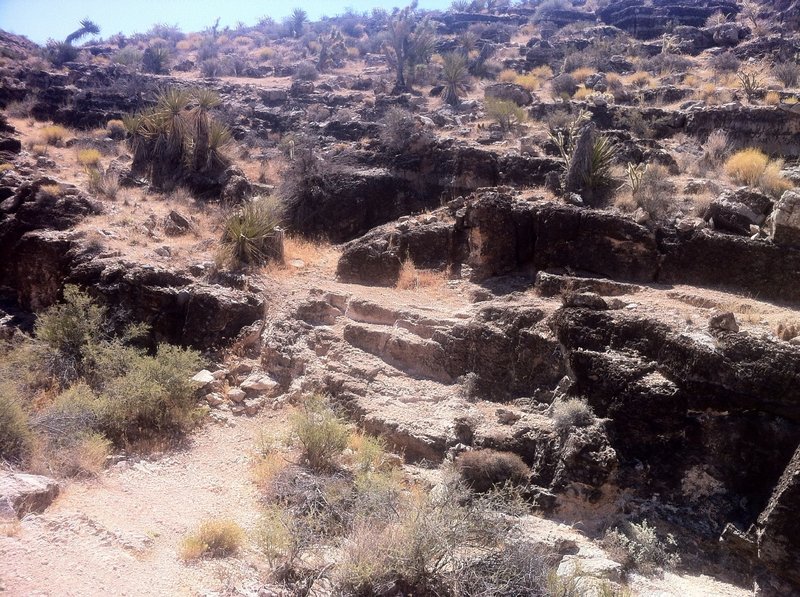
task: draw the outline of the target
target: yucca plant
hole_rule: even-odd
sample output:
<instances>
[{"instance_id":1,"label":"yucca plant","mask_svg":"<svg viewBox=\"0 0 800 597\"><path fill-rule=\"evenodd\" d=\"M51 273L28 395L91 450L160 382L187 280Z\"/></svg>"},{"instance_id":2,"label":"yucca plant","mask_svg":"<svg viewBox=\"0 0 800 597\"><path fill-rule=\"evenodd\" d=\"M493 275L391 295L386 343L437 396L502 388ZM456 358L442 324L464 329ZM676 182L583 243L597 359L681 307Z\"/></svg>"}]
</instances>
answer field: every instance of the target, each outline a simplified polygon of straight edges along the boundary
<instances>
[{"instance_id":1,"label":"yucca plant","mask_svg":"<svg viewBox=\"0 0 800 597\"><path fill-rule=\"evenodd\" d=\"M259 197L248 201L228 217L225 222L221 241L223 257L233 265L262 265L271 259L282 259L280 235L281 208L276 199Z\"/></svg>"},{"instance_id":2,"label":"yucca plant","mask_svg":"<svg viewBox=\"0 0 800 597\"><path fill-rule=\"evenodd\" d=\"M444 54L443 63L442 78L444 82L443 100L447 103L454 106L460 104L460 95L466 91L469 80L468 62L466 58L463 54L456 52Z\"/></svg>"},{"instance_id":3,"label":"yucca plant","mask_svg":"<svg viewBox=\"0 0 800 597\"><path fill-rule=\"evenodd\" d=\"M584 181L587 188L594 192L609 187L613 179L611 172L617 153L617 148L613 141L605 135L601 135L594 140L592 147L589 170L584 173Z\"/></svg>"},{"instance_id":4,"label":"yucca plant","mask_svg":"<svg viewBox=\"0 0 800 597\"><path fill-rule=\"evenodd\" d=\"M128 142L133 155L132 171L137 174L148 176L155 187L167 189L172 188L183 179L193 174L216 175L226 168L229 162L224 151L231 140L230 130L211 116L210 110L220 104L220 98L212 91L203 89L189 90L168 87L159 94L155 107L124 118L123 123L129 135Z\"/></svg>"},{"instance_id":5,"label":"yucca plant","mask_svg":"<svg viewBox=\"0 0 800 597\"><path fill-rule=\"evenodd\" d=\"M626 182L621 186L630 188L632 194L636 195L641 185L642 180L648 168L648 164L638 164L628 163L625 168Z\"/></svg>"}]
</instances>

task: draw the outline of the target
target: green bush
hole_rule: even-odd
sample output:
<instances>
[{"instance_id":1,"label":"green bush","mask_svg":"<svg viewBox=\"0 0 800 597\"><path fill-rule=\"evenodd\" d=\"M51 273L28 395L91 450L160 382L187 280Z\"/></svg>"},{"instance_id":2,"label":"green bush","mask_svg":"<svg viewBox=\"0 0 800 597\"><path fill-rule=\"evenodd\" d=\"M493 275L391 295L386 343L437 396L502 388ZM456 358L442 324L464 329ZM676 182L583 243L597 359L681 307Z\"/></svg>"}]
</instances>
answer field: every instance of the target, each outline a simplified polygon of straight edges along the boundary
<instances>
[{"instance_id":1,"label":"green bush","mask_svg":"<svg viewBox=\"0 0 800 597\"><path fill-rule=\"evenodd\" d=\"M303 457L310 468L319 471L331 470L335 468L337 458L347 446L349 431L347 425L338 418L322 396L313 395L307 400L303 409L294 418L292 422L292 429L303 449Z\"/></svg>"},{"instance_id":2,"label":"green bush","mask_svg":"<svg viewBox=\"0 0 800 597\"><path fill-rule=\"evenodd\" d=\"M224 257L234 265L264 265L269 259L282 259L282 246L278 227L281 219L281 209L280 204L269 198L256 198L246 202L243 206L228 217L225 222L221 241Z\"/></svg>"},{"instance_id":3,"label":"green bush","mask_svg":"<svg viewBox=\"0 0 800 597\"><path fill-rule=\"evenodd\" d=\"M507 132L516 124L524 122L527 117L525 110L514 102L509 100L503 100L492 98L488 98L485 103L487 116L499 124L502 130Z\"/></svg>"},{"instance_id":4,"label":"green bush","mask_svg":"<svg viewBox=\"0 0 800 597\"><path fill-rule=\"evenodd\" d=\"M663 539L658 536L654 527L649 525L646 519L639 523L624 522L620 527L607 532L602 542L607 551L627 567L633 567L646 574L650 574L659 570L667 570L675 568L680 563L680 557L674 553L677 543L674 537L669 534Z\"/></svg>"},{"instance_id":5,"label":"green bush","mask_svg":"<svg viewBox=\"0 0 800 597\"><path fill-rule=\"evenodd\" d=\"M163 344L158 347L155 357L139 354L130 362L126 372L110 382L104 395L107 402L101 428L113 439L130 439L162 432L184 432L196 423L200 412L194 396L196 387L191 380L191 374L200 368L201 362L197 352L179 347Z\"/></svg>"},{"instance_id":6,"label":"green bush","mask_svg":"<svg viewBox=\"0 0 800 597\"><path fill-rule=\"evenodd\" d=\"M15 461L21 460L30 450L33 437L29 423L28 415L18 400L15 396L12 388L0 386L0 459Z\"/></svg>"}]
</instances>

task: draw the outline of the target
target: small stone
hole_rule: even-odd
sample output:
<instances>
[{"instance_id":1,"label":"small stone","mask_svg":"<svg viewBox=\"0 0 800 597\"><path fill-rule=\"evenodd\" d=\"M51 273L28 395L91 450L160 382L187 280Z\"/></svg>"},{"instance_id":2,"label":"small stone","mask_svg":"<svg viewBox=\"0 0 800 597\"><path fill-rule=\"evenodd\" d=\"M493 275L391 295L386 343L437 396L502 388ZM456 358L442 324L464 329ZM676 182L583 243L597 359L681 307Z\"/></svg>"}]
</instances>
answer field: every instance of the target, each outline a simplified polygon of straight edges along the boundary
<instances>
[{"instance_id":1,"label":"small stone","mask_svg":"<svg viewBox=\"0 0 800 597\"><path fill-rule=\"evenodd\" d=\"M608 306L604 299L596 293L590 292L569 292L564 295L563 300L564 305L568 307L576 307L593 309L598 310L606 310Z\"/></svg>"},{"instance_id":2,"label":"small stone","mask_svg":"<svg viewBox=\"0 0 800 597\"><path fill-rule=\"evenodd\" d=\"M191 380L192 381L202 385L203 386L207 385L215 381L214 375L209 371L204 369L197 373Z\"/></svg>"},{"instance_id":3,"label":"small stone","mask_svg":"<svg viewBox=\"0 0 800 597\"><path fill-rule=\"evenodd\" d=\"M215 392L211 392L205 396L206 402L212 407L216 407L221 405L224 401L223 396L219 393Z\"/></svg>"},{"instance_id":4,"label":"small stone","mask_svg":"<svg viewBox=\"0 0 800 597\"><path fill-rule=\"evenodd\" d=\"M224 380L228 374L229 372L228 370L224 369L220 369L213 372L213 376L215 380Z\"/></svg>"},{"instance_id":5,"label":"small stone","mask_svg":"<svg viewBox=\"0 0 800 597\"><path fill-rule=\"evenodd\" d=\"M233 388L228 391L227 396L229 400L235 403L241 403L245 400L246 396L246 392L239 388Z\"/></svg>"},{"instance_id":6,"label":"small stone","mask_svg":"<svg viewBox=\"0 0 800 597\"><path fill-rule=\"evenodd\" d=\"M245 413L246 411L245 405L241 404L239 405L235 405L231 408L231 412L235 415L241 415Z\"/></svg>"},{"instance_id":7,"label":"small stone","mask_svg":"<svg viewBox=\"0 0 800 597\"><path fill-rule=\"evenodd\" d=\"M269 377L269 376L257 373L253 373L247 377L241 385L242 389L248 392L263 392L271 394L277 390L280 385Z\"/></svg>"},{"instance_id":8,"label":"small stone","mask_svg":"<svg viewBox=\"0 0 800 597\"><path fill-rule=\"evenodd\" d=\"M499 423L505 425L512 425L518 421L521 417L521 415L507 409L502 408L498 408L495 412Z\"/></svg>"},{"instance_id":9,"label":"small stone","mask_svg":"<svg viewBox=\"0 0 800 597\"><path fill-rule=\"evenodd\" d=\"M725 312L714 310L709 320L708 326L709 330L737 332L739 331L739 326L732 312Z\"/></svg>"},{"instance_id":10,"label":"small stone","mask_svg":"<svg viewBox=\"0 0 800 597\"><path fill-rule=\"evenodd\" d=\"M245 400L244 405L245 411L248 416L255 416L263 407L266 401L262 398L257 398L255 399Z\"/></svg>"}]
</instances>

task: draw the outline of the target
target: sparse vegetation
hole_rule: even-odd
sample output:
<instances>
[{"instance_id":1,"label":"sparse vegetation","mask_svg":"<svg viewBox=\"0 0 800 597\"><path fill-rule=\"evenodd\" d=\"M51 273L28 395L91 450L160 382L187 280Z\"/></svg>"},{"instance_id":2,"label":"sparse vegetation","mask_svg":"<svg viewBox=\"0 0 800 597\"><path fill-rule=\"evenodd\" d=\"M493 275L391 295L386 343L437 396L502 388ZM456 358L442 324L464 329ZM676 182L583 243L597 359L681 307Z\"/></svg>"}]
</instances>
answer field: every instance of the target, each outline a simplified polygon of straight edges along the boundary
<instances>
[{"instance_id":1,"label":"sparse vegetation","mask_svg":"<svg viewBox=\"0 0 800 597\"><path fill-rule=\"evenodd\" d=\"M242 528L234 521L227 519L211 519L203 522L195 532L186 537L181 547L181 557L185 560L192 560L204 557L220 558L236 554L244 543L245 534Z\"/></svg>"},{"instance_id":2,"label":"sparse vegetation","mask_svg":"<svg viewBox=\"0 0 800 597\"><path fill-rule=\"evenodd\" d=\"M635 568L646 574L651 574L659 570L669 570L675 568L680 562L679 556L673 552L678 545L673 535L668 535L663 539L658 536L654 527L649 525L646 519L639 523L626 522L619 527L608 532L603 540L604 547L617 559L626 566Z\"/></svg>"},{"instance_id":3,"label":"sparse vegetation","mask_svg":"<svg viewBox=\"0 0 800 597\"><path fill-rule=\"evenodd\" d=\"M514 102L509 100L503 100L492 98L488 98L485 103L486 111L488 117L497 122L503 131L508 132L517 124L523 123L528 118L525 110Z\"/></svg>"},{"instance_id":4,"label":"sparse vegetation","mask_svg":"<svg viewBox=\"0 0 800 597\"><path fill-rule=\"evenodd\" d=\"M759 188L766 193L778 198L784 191L789 189L793 186L780 173L783 163L779 161L773 161L761 150L753 148L748 148L735 152L725 163L724 168L725 172L736 183Z\"/></svg>"},{"instance_id":5,"label":"sparse vegetation","mask_svg":"<svg viewBox=\"0 0 800 597\"><path fill-rule=\"evenodd\" d=\"M595 421L595 416L591 408L585 400L574 398L556 400L552 405L550 411L550 415L557 430L561 432L565 432L574 427L584 427L590 425Z\"/></svg>"},{"instance_id":6,"label":"sparse vegetation","mask_svg":"<svg viewBox=\"0 0 800 597\"><path fill-rule=\"evenodd\" d=\"M331 470L335 467L337 458L347 446L349 431L346 426L341 422L321 396L311 396L306 400L301 411L296 414L293 421L293 431L303 449L303 458L311 469L319 471Z\"/></svg>"},{"instance_id":7,"label":"sparse vegetation","mask_svg":"<svg viewBox=\"0 0 800 597\"><path fill-rule=\"evenodd\" d=\"M792 61L788 61L775 64L772 70L773 75L782 83L785 88L791 88L796 87L800 78L800 64Z\"/></svg>"},{"instance_id":8,"label":"sparse vegetation","mask_svg":"<svg viewBox=\"0 0 800 597\"><path fill-rule=\"evenodd\" d=\"M225 220L221 242L223 260L234 266L263 265L270 260L282 260L282 237L279 227L281 220L281 206L274 198L256 197L245 202L243 206L236 210Z\"/></svg>"},{"instance_id":9,"label":"sparse vegetation","mask_svg":"<svg viewBox=\"0 0 800 597\"><path fill-rule=\"evenodd\" d=\"M502 452L489 449L478 449L462 453L455 461L455 465L465 483L473 490L479 492L484 492L496 487L509 483L518 485L527 483L530 475L530 469L518 455L510 452Z\"/></svg>"}]
</instances>

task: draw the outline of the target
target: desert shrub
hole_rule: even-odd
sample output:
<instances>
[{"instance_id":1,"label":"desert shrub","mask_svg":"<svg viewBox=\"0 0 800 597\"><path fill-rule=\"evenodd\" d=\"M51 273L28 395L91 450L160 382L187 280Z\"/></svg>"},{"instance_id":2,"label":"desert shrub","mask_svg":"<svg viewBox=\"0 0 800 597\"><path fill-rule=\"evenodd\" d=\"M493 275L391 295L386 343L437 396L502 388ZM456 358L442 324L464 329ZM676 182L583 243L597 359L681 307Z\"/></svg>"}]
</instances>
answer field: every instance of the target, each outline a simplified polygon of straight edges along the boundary
<instances>
[{"instance_id":1,"label":"desert shrub","mask_svg":"<svg viewBox=\"0 0 800 597\"><path fill-rule=\"evenodd\" d=\"M667 53L663 52L651 58L646 60L642 64L643 70L657 73L662 75L683 72L691 70L693 66L692 61L688 58L679 54Z\"/></svg>"},{"instance_id":2,"label":"desert shrub","mask_svg":"<svg viewBox=\"0 0 800 597\"><path fill-rule=\"evenodd\" d=\"M116 199L120 189L120 185L119 176L113 172L103 172L98 169L93 169L88 171L88 190L99 195L111 200Z\"/></svg>"},{"instance_id":3,"label":"desert shrub","mask_svg":"<svg viewBox=\"0 0 800 597\"><path fill-rule=\"evenodd\" d=\"M772 70L773 75L782 83L785 88L796 87L800 78L800 64L792 61L787 61L775 64Z\"/></svg>"},{"instance_id":4,"label":"desert shrub","mask_svg":"<svg viewBox=\"0 0 800 597\"><path fill-rule=\"evenodd\" d=\"M431 135L415 117L412 113L407 110L397 107L391 107L381 120L382 127L380 133L380 140L387 149L393 152L407 152L415 148L425 146L431 141Z\"/></svg>"},{"instance_id":5,"label":"desert shrub","mask_svg":"<svg viewBox=\"0 0 800 597\"><path fill-rule=\"evenodd\" d=\"M206 557L218 558L233 555L239 551L245 540L245 534L243 530L235 521L228 519L212 519L202 522L196 531L185 538L181 547L181 557L185 560L191 560Z\"/></svg>"},{"instance_id":6,"label":"desert shrub","mask_svg":"<svg viewBox=\"0 0 800 597\"><path fill-rule=\"evenodd\" d=\"M107 458L111 450L111 443L103 434L96 432L86 432L64 437L54 438L48 435L43 437L37 442L30 459L30 469L37 473L60 477L93 477L100 473L105 466Z\"/></svg>"},{"instance_id":7,"label":"desert shrub","mask_svg":"<svg viewBox=\"0 0 800 597\"><path fill-rule=\"evenodd\" d=\"M740 86L744 92L749 102L752 102L761 92L763 88L763 82L759 74L753 71L739 71L737 74Z\"/></svg>"},{"instance_id":8,"label":"desert shrub","mask_svg":"<svg viewBox=\"0 0 800 597\"><path fill-rule=\"evenodd\" d=\"M523 595L543 595L547 594L560 597L570 597L566 593L555 591L548 592L548 574L555 558L540 547L529 542L517 540L504 542L501 549L493 551L462 567L456 572L458 594L470 597L515 597Z\"/></svg>"},{"instance_id":9,"label":"desert shrub","mask_svg":"<svg viewBox=\"0 0 800 597\"><path fill-rule=\"evenodd\" d=\"M566 74L562 74L552 79L551 85L551 91L554 98L559 99L568 99L573 96L577 89L577 83L572 75Z\"/></svg>"},{"instance_id":10,"label":"desert shrub","mask_svg":"<svg viewBox=\"0 0 800 597\"><path fill-rule=\"evenodd\" d=\"M64 302L51 307L38 316L34 331L36 339L40 344L38 364L41 372L48 377L59 380L64 387L79 379L88 375L94 363L92 359L93 348L103 340L104 336L103 324L105 316L105 310L95 304L89 296L74 286L67 286L64 291Z\"/></svg>"},{"instance_id":11,"label":"desert shrub","mask_svg":"<svg viewBox=\"0 0 800 597\"><path fill-rule=\"evenodd\" d=\"M725 158L729 150L729 141L727 133L724 130L718 129L709 134L703 146L703 162L713 168L719 167Z\"/></svg>"},{"instance_id":12,"label":"desert shrub","mask_svg":"<svg viewBox=\"0 0 800 597\"><path fill-rule=\"evenodd\" d=\"M118 119L112 119L107 122L106 127L106 134L111 138L115 140L119 140L124 139L126 135L126 131L125 126L123 121Z\"/></svg>"},{"instance_id":13,"label":"desert shrub","mask_svg":"<svg viewBox=\"0 0 800 597\"><path fill-rule=\"evenodd\" d=\"M637 88L641 89L652 86L652 80L650 74L644 71L639 71L632 74L629 79L631 85Z\"/></svg>"},{"instance_id":14,"label":"desert shrub","mask_svg":"<svg viewBox=\"0 0 800 597\"><path fill-rule=\"evenodd\" d=\"M503 100L492 98L488 98L485 103L486 114L500 126L503 131L510 131L514 125L524 122L527 118L527 114L523 108L519 106L514 102L509 100Z\"/></svg>"},{"instance_id":15,"label":"desert shrub","mask_svg":"<svg viewBox=\"0 0 800 597\"><path fill-rule=\"evenodd\" d=\"M123 65L135 69L142 66L143 52L134 46L126 46L113 54L110 60L114 63Z\"/></svg>"},{"instance_id":16,"label":"desert shrub","mask_svg":"<svg viewBox=\"0 0 800 597\"><path fill-rule=\"evenodd\" d=\"M28 415L22 406L13 387L0 387L0 458L15 461L22 459L30 450L32 443L33 435L29 424Z\"/></svg>"},{"instance_id":17,"label":"desert shrub","mask_svg":"<svg viewBox=\"0 0 800 597\"><path fill-rule=\"evenodd\" d=\"M201 413L195 398L195 385L190 376L200 368L199 354L194 350L164 344L160 344L154 356L135 354L122 374L108 382L104 394L108 402L100 428L112 439L130 439L167 432L178 433L186 431L196 423Z\"/></svg>"},{"instance_id":18,"label":"desert shrub","mask_svg":"<svg viewBox=\"0 0 800 597\"><path fill-rule=\"evenodd\" d=\"M59 125L52 125L41 128L37 133L37 137L44 143L48 145L58 145L63 142L68 134L67 129Z\"/></svg>"},{"instance_id":19,"label":"desert shrub","mask_svg":"<svg viewBox=\"0 0 800 597\"><path fill-rule=\"evenodd\" d=\"M507 483L518 484L527 484L530 474L530 469L518 455L511 452L502 452L489 449L478 449L462 453L455 461L455 465L461 476L469 487L475 491L482 492L487 491L493 487Z\"/></svg>"},{"instance_id":20,"label":"desert shrub","mask_svg":"<svg viewBox=\"0 0 800 597\"><path fill-rule=\"evenodd\" d=\"M305 81L314 81L318 79L319 73L316 66L309 62L303 62L298 65L295 73L295 77L300 80Z\"/></svg>"},{"instance_id":21,"label":"desert shrub","mask_svg":"<svg viewBox=\"0 0 800 597\"><path fill-rule=\"evenodd\" d=\"M736 183L752 186L756 186L760 177L766 168L769 162L769 157L759 149L751 148L736 151L725 163L724 170Z\"/></svg>"},{"instance_id":22,"label":"desert shrub","mask_svg":"<svg viewBox=\"0 0 800 597\"><path fill-rule=\"evenodd\" d=\"M269 260L282 258L279 226L281 219L281 206L274 198L258 197L247 201L225 220L221 242L224 257L234 266L249 265L263 265Z\"/></svg>"},{"instance_id":23,"label":"desert shrub","mask_svg":"<svg viewBox=\"0 0 800 597\"><path fill-rule=\"evenodd\" d=\"M513 69L504 69L497 75L497 80L501 82L514 83L517 77L518 73Z\"/></svg>"},{"instance_id":24,"label":"desert shrub","mask_svg":"<svg viewBox=\"0 0 800 597\"><path fill-rule=\"evenodd\" d=\"M323 471L335 468L337 459L347 446L349 434L348 427L335 414L322 396L313 395L306 400L301 411L294 416L292 423L292 429L302 447L304 460L312 470Z\"/></svg>"},{"instance_id":25,"label":"desert shrub","mask_svg":"<svg viewBox=\"0 0 800 597\"><path fill-rule=\"evenodd\" d=\"M298 555L302 548L299 522L287 509L272 505L264 509L253 533L253 538L257 547L272 565L279 559L284 559L291 563Z\"/></svg>"},{"instance_id":26,"label":"desert shrub","mask_svg":"<svg viewBox=\"0 0 800 597\"><path fill-rule=\"evenodd\" d=\"M164 46L160 45L154 45L145 49L142 58L142 68L145 72L155 74L167 74L169 70L170 51Z\"/></svg>"},{"instance_id":27,"label":"desert shrub","mask_svg":"<svg viewBox=\"0 0 800 597\"><path fill-rule=\"evenodd\" d=\"M80 54L80 50L69 43L62 41L48 40L46 47L46 57L55 67L60 67L69 62L74 62Z\"/></svg>"},{"instance_id":28,"label":"desert shrub","mask_svg":"<svg viewBox=\"0 0 800 597\"><path fill-rule=\"evenodd\" d=\"M574 427L584 427L590 425L594 422L595 418L594 414L590 406L582 399L559 399L554 401L550 409L550 415L557 430L561 432L565 432Z\"/></svg>"},{"instance_id":29,"label":"desert shrub","mask_svg":"<svg viewBox=\"0 0 800 597\"><path fill-rule=\"evenodd\" d=\"M764 96L764 101L765 105L776 106L780 104L781 98L780 94L774 91L770 91Z\"/></svg>"},{"instance_id":30,"label":"desert shrub","mask_svg":"<svg viewBox=\"0 0 800 597\"><path fill-rule=\"evenodd\" d=\"M446 276L443 271L421 269L416 266L411 259L407 258L402 263L396 284L396 288L406 290L415 290L425 288L434 288L443 285L446 280Z\"/></svg>"},{"instance_id":31,"label":"desert shrub","mask_svg":"<svg viewBox=\"0 0 800 597\"><path fill-rule=\"evenodd\" d=\"M91 149L82 149L78 150L76 158L78 163L86 169L96 169L100 163L101 155L98 150L89 148Z\"/></svg>"},{"instance_id":32,"label":"desert shrub","mask_svg":"<svg viewBox=\"0 0 800 597\"><path fill-rule=\"evenodd\" d=\"M200 71L203 76L207 78L214 78L228 74L229 70L226 61L218 58L209 58L200 62Z\"/></svg>"},{"instance_id":33,"label":"desert shrub","mask_svg":"<svg viewBox=\"0 0 800 597\"><path fill-rule=\"evenodd\" d=\"M676 208L676 189L670 178L667 168L658 164L649 164L642 173L637 186L632 191L632 197L636 206L642 208L652 220L656 222L664 220L675 214Z\"/></svg>"},{"instance_id":34,"label":"desert shrub","mask_svg":"<svg viewBox=\"0 0 800 597\"><path fill-rule=\"evenodd\" d=\"M786 190L791 189L791 183L781 176L780 171L783 165L783 161L777 160L771 161L765 153L755 148L748 148L736 152L726 161L724 167L725 173L733 179L736 183L759 188L766 193L775 196L779 196Z\"/></svg>"},{"instance_id":35,"label":"desert shrub","mask_svg":"<svg viewBox=\"0 0 800 597\"><path fill-rule=\"evenodd\" d=\"M737 56L731 51L726 51L711 57L709 61L711 68L718 73L724 73L737 72L741 65L741 63Z\"/></svg>"},{"instance_id":36,"label":"desert shrub","mask_svg":"<svg viewBox=\"0 0 800 597\"><path fill-rule=\"evenodd\" d=\"M673 551L678 544L672 535L667 535L663 540L658 536L654 527L650 526L645 519L639 524L626 522L620 527L607 532L602 542L605 549L615 558L628 567L633 567L646 574L652 573L658 570L667 570L675 568L681 560Z\"/></svg>"}]
</instances>

